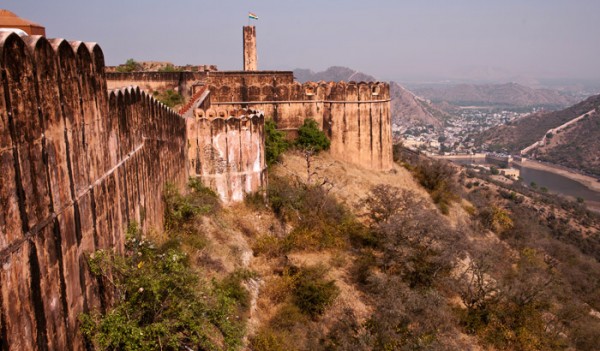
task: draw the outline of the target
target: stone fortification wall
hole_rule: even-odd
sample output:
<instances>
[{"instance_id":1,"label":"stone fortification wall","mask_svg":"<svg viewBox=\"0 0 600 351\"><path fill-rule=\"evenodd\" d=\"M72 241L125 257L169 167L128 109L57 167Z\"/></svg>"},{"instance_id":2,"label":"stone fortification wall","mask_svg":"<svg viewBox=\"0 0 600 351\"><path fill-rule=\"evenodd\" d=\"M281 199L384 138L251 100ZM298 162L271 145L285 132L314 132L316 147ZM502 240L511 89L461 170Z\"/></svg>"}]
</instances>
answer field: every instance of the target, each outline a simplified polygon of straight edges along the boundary
<instances>
[{"instance_id":1,"label":"stone fortification wall","mask_svg":"<svg viewBox=\"0 0 600 351\"><path fill-rule=\"evenodd\" d=\"M138 86L143 90L151 92L151 91L176 90L188 99L193 94L193 88L194 83L204 80L207 72L132 72L128 73L112 72L106 72L108 89L117 89L128 86Z\"/></svg>"},{"instance_id":2,"label":"stone fortification wall","mask_svg":"<svg viewBox=\"0 0 600 351\"><path fill-rule=\"evenodd\" d=\"M134 220L146 228L162 226L163 206L160 198L163 185L169 181L183 187L188 175L186 169L186 125L181 117L135 87L107 93L103 54L99 46L93 43L70 42L60 39L49 40L38 36L23 39L13 34L1 34L0 39L0 172L0 341L3 350L76 350L85 348L79 330L78 314L93 309L105 310L111 301L110 290L88 272L85 255L101 248L123 250L124 232L128 223Z\"/></svg>"},{"instance_id":3,"label":"stone fortification wall","mask_svg":"<svg viewBox=\"0 0 600 351\"><path fill-rule=\"evenodd\" d=\"M268 84L272 85L283 84L290 84L294 82L294 77L292 71L223 71L218 71L214 72L208 72L206 80L207 85L215 87L228 86L232 87L237 86L242 86L263 85Z\"/></svg>"},{"instance_id":4,"label":"stone fortification wall","mask_svg":"<svg viewBox=\"0 0 600 351\"><path fill-rule=\"evenodd\" d=\"M312 82L301 84L296 82L286 83L275 83L267 81L260 81L255 84L244 84L240 81L233 80L227 84L219 84L215 81L208 86L211 93L211 103L216 115L222 115L224 111L242 108L256 109L263 111L267 119L271 118L277 122L278 129L286 131L293 137L306 118L314 118L330 138L332 143L331 152L338 159L362 165L374 169L386 170L392 168L392 141L389 85L385 83L344 82L336 83Z\"/></svg>"},{"instance_id":5,"label":"stone fortification wall","mask_svg":"<svg viewBox=\"0 0 600 351\"><path fill-rule=\"evenodd\" d=\"M211 109L207 115L203 110L196 110L194 118L187 118L187 129L190 148L188 152L190 176L200 178L204 184L215 190L224 202L241 201L246 193L256 192L265 186L267 181L264 145L264 115L260 112L248 110L228 111L220 110L221 115L216 115Z\"/></svg>"},{"instance_id":6,"label":"stone fortification wall","mask_svg":"<svg viewBox=\"0 0 600 351\"><path fill-rule=\"evenodd\" d=\"M199 84L214 85L245 85L268 84L288 84L293 83L293 72L289 71L259 71L255 72L233 71L223 71L187 72L132 72L128 73L112 72L106 72L108 89L116 89L127 86L135 85L146 91L164 90L168 89L175 90L181 93L184 97L189 98L195 93L194 86Z\"/></svg>"}]
</instances>

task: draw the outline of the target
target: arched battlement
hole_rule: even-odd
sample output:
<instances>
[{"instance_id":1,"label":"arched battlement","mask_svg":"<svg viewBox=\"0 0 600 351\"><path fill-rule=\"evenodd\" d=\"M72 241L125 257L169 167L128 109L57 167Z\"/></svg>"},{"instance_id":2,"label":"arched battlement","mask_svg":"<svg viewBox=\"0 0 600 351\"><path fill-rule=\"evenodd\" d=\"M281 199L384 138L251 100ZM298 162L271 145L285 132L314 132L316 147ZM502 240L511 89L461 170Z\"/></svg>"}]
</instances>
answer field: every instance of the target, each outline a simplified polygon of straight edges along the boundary
<instances>
[{"instance_id":1,"label":"arched battlement","mask_svg":"<svg viewBox=\"0 0 600 351\"><path fill-rule=\"evenodd\" d=\"M348 101L357 101L358 99L359 88L357 84L353 82L351 82L347 84L347 85L345 93L345 100Z\"/></svg>"},{"instance_id":2,"label":"arched battlement","mask_svg":"<svg viewBox=\"0 0 600 351\"><path fill-rule=\"evenodd\" d=\"M205 113L206 117L211 118L215 118L217 117L217 113L215 109L210 108L205 111Z\"/></svg>"},{"instance_id":3,"label":"arched battlement","mask_svg":"<svg viewBox=\"0 0 600 351\"><path fill-rule=\"evenodd\" d=\"M302 84L302 90L304 94L305 97L309 99L312 97L317 95L317 92L318 84L313 82L307 82Z\"/></svg>"},{"instance_id":4,"label":"arched battlement","mask_svg":"<svg viewBox=\"0 0 600 351\"><path fill-rule=\"evenodd\" d=\"M329 99L335 101L341 101L345 100L347 84L344 82L340 82L338 83L334 83L331 88L331 90L329 95Z\"/></svg>"},{"instance_id":5,"label":"arched battlement","mask_svg":"<svg viewBox=\"0 0 600 351\"><path fill-rule=\"evenodd\" d=\"M289 100L298 101L300 101L305 100L305 96L304 91L301 84L297 82L295 82L290 85L290 93Z\"/></svg>"},{"instance_id":6,"label":"arched battlement","mask_svg":"<svg viewBox=\"0 0 600 351\"><path fill-rule=\"evenodd\" d=\"M94 64L97 69L101 68L103 69L105 65L105 60L103 52L100 46L95 42L85 42L84 44L88 49L93 58L93 60Z\"/></svg>"},{"instance_id":7,"label":"arched battlement","mask_svg":"<svg viewBox=\"0 0 600 351\"><path fill-rule=\"evenodd\" d=\"M17 35L13 33L0 33L0 56L7 74L7 79L13 82L19 82L22 76L30 75L33 68L33 63L27 46L23 40Z\"/></svg>"},{"instance_id":8,"label":"arched battlement","mask_svg":"<svg viewBox=\"0 0 600 351\"><path fill-rule=\"evenodd\" d=\"M216 110L217 117L219 118L226 119L229 115L228 111L225 109L220 108Z\"/></svg>"}]
</instances>

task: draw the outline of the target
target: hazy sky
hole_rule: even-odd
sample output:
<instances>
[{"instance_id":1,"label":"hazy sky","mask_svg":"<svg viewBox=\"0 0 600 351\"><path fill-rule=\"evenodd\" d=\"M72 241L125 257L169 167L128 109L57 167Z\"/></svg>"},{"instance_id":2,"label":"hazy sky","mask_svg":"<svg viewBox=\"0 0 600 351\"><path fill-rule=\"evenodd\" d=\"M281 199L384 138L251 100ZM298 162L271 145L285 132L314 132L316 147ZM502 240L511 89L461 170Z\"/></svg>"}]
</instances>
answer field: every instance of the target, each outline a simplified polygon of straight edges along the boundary
<instances>
[{"instance_id":1,"label":"hazy sky","mask_svg":"<svg viewBox=\"0 0 600 351\"><path fill-rule=\"evenodd\" d=\"M259 69L282 69L307 68L321 70L333 65L347 66L374 75L380 79L405 81L451 78L467 78L511 80L516 77L600 79L600 0L313 0L60 0L4 0L0 6L46 26L48 37L63 37L67 39L99 42L104 51L108 64L122 63L127 59L169 61L179 64L216 64L221 70L242 69L242 26L247 24L247 11L254 11L260 19L251 23L257 25Z\"/></svg>"}]
</instances>

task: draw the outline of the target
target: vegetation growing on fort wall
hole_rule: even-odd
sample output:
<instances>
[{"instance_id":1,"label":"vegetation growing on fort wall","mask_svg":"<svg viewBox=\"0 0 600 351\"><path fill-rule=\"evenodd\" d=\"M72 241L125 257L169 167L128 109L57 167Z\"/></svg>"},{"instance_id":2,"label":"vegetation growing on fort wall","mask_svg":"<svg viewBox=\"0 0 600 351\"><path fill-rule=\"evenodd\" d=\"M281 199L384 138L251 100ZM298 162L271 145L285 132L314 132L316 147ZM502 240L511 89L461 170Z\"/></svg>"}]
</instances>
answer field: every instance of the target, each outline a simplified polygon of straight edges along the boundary
<instances>
[{"instance_id":1,"label":"vegetation growing on fort wall","mask_svg":"<svg viewBox=\"0 0 600 351\"><path fill-rule=\"evenodd\" d=\"M184 99L182 95L172 89L168 89L162 92L156 91L153 93L155 98L167 106L172 108L176 106L184 104Z\"/></svg>"}]
</instances>

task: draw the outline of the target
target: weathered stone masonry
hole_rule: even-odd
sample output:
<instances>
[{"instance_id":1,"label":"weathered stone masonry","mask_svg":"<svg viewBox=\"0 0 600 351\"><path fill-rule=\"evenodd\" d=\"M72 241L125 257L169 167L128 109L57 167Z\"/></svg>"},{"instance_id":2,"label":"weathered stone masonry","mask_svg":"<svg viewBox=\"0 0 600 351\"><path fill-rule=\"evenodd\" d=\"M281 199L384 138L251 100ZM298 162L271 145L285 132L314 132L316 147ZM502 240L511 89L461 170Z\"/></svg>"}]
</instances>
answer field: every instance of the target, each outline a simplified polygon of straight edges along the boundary
<instances>
[{"instance_id":1,"label":"weathered stone masonry","mask_svg":"<svg viewBox=\"0 0 600 351\"><path fill-rule=\"evenodd\" d=\"M13 34L1 34L0 39L0 177L0 348L14 350L76 350L85 348L79 330L78 314L93 309L105 309L111 302L107 287L89 274L84 254L103 248L123 249L124 232L128 223L135 220L145 229L162 226L163 208L160 191L168 180L182 188L187 179L186 126L184 119L137 88L128 88L108 93L104 73L104 61L101 49L94 43L68 42L61 39L48 40L38 36L23 39Z\"/></svg>"},{"instance_id":2,"label":"weathered stone masonry","mask_svg":"<svg viewBox=\"0 0 600 351\"><path fill-rule=\"evenodd\" d=\"M215 115L228 114L233 111L245 108L262 111L267 119L275 120L279 129L286 131L292 138L306 118L314 118L332 141L331 153L338 159L373 169L388 170L392 168L392 159L391 114L389 84L377 82L339 82L309 82L302 84L294 81L293 72L283 71L217 71L215 72L184 72L174 73L154 72L108 73L109 87L130 84L151 87L158 87L166 85L177 86L185 96L191 97L195 89L207 87L210 94L210 111Z\"/></svg>"},{"instance_id":3,"label":"weathered stone masonry","mask_svg":"<svg viewBox=\"0 0 600 351\"><path fill-rule=\"evenodd\" d=\"M264 146L264 115L259 111L239 110L225 114L208 116L198 110L193 118L187 118L188 126L189 154L189 164L190 176L200 178L204 184L215 190L224 202L231 202L242 201L245 194L257 191L266 184L267 174Z\"/></svg>"},{"instance_id":4,"label":"weathered stone masonry","mask_svg":"<svg viewBox=\"0 0 600 351\"><path fill-rule=\"evenodd\" d=\"M277 124L278 129L283 130L293 137L306 118L314 118L331 140L331 154L341 161L354 163L371 169L388 170L392 168L392 141L389 84L385 83L326 82L309 82L302 84L293 81L293 77L282 72L271 78L265 75L259 79L253 74L224 74L220 76L212 74L207 81L211 95L211 111L205 112L218 114L245 107L262 111L267 118L272 118Z\"/></svg>"}]
</instances>

